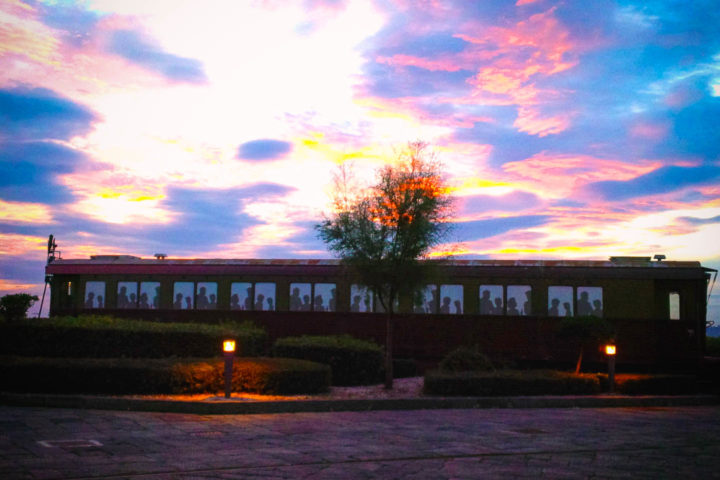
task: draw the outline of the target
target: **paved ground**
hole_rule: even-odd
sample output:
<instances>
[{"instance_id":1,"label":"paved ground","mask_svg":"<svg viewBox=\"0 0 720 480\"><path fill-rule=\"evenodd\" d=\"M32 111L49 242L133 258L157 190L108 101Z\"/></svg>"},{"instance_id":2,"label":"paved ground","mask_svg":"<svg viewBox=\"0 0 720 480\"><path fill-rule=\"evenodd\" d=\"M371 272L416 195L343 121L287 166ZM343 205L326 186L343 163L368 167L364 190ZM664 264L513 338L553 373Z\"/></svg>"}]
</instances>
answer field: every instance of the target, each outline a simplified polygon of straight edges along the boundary
<instances>
[{"instance_id":1,"label":"paved ground","mask_svg":"<svg viewBox=\"0 0 720 480\"><path fill-rule=\"evenodd\" d=\"M0 478L15 479L35 478L52 479L102 478L159 479L308 479L389 478L400 479L485 478L690 478L696 480L720 478L720 407L672 407L580 409L497 409L392 411L210 416L168 413L101 411L0 406Z\"/></svg>"}]
</instances>

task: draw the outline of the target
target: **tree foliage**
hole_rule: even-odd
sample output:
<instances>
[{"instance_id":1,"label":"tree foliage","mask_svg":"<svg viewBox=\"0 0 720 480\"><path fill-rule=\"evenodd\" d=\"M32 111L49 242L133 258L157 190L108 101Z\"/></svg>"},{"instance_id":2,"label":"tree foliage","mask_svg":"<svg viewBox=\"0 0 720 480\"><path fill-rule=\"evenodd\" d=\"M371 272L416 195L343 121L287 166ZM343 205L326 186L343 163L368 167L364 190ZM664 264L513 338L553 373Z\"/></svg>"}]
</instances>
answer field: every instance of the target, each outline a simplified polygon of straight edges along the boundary
<instances>
[{"instance_id":1,"label":"tree foliage","mask_svg":"<svg viewBox=\"0 0 720 480\"><path fill-rule=\"evenodd\" d=\"M334 212L315 227L320 237L334 254L341 258L362 283L372 291L384 309L392 315L396 300L403 295L411 295L424 281L428 266L419 260L425 256L447 236L452 203L448 188L443 178L441 165L429 151L424 142L411 142L399 155L394 163L383 166L377 171L374 184L363 191L354 184L355 179L347 167L341 167L336 176L334 195Z\"/></svg>"},{"instance_id":2,"label":"tree foliage","mask_svg":"<svg viewBox=\"0 0 720 480\"><path fill-rule=\"evenodd\" d=\"M28 310L34 303L34 302L39 300L37 296L24 293L18 294L9 294L0 298L0 317L1 317L8 321L15 321L24 319Z\"/></svg>"}]
</instances>

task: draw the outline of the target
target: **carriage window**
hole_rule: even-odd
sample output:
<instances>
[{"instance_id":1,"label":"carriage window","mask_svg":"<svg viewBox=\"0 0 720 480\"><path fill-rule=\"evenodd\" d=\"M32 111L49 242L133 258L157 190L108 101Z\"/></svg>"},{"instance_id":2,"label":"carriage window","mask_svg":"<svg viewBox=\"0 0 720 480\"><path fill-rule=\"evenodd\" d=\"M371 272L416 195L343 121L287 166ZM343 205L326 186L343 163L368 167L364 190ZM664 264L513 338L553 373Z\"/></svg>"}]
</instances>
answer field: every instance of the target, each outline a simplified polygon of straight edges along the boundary
<instances>
[{"instance_id":1,"label":"carriage window","mask_svg":"<svg viewBox=\"0 0 720 480\"><path fill-rule=\"evenodd\" d=\"M118 282L117 287L117 308L122 309L137 308L137 282Z\"/></svg>"},{"instance_id":2,"label":"carriage window","mask_svg":"<svg viewBox=\"0 0 720 480\"><path fill-rule=\"evenodd\" d=\"M231 284L231 291L230 310L252 310L253 301L252 284L248 282L236 282Z\"/></svg>"},{"instance_id":3,"label":"carriage window","mask_svg":"<svg viewBox=\"0 0 720 480\"><path fill-rule=\"evenodd\" d=\"M312 291L310 283L290 283L290 293L291 291L289 306L291 311L310 311L312 306L311 301Z\"/></svg>"},{"instance_id":4,"label":"carriage window","mask_svg":"<svg viewBox=\"0 0 720 480\"><path fill-rule=\"evenodd\" d=\"M603 302L602 287L577 287L577 316L588 316L603 317Z\"/></svg>"},{"instance_id":5,"label":"carriage window","mask_svg":"<svg viewBox=\"0 0 720 480\"><path fill-rule=\"evenodd\" d=\"M140 287L139 308L144 309L160 309L160 282L141 282Z\"/></svg>"},{"instance_id":6,"label":"carriage window","mask_svg":"<svg viewBox=\"0 0 720 480\"><path fill-rule=\"evenodd\" d=\"M509 285L507 288L507 315L512 316L526 316L532 314L532 301L531 303L532 290L530 286L526 285Z\"/></svg>"},{"instance_id":7,"label":"carriage window","mask_svg":"<svg viewBox=\"0 0 720 480\"><path fill-rule=\"evenodd\" d=\"M671 292L668 299L669 301L669 320L680 320L681 316L680 315L680 294L677 292Z\"/></svg>"},{"instance_id":8,"label":"carriage window","mask_svg":"<svg viewBox=\"0 0 720 480\"><path fill-rule=\"evenodd\" d=\"M573 316L573 287L567 286L550 286L548 289L548 316L557 317L569 317Z\"/></svg>"},{"instance_id":9,"label":"carriage window","mask_svg":"<svg viewBox=\"0 0 720 480\"><path fill-rule=\"evenodd\" d=\"M67 294L68 296L72 295L72 282L67 282Z\"/></svg>"},{"instance_id":10,"label":"carriage window","mask_svg":"<svg viewBox=\"0 0 720 480\"><path fill-rule=\"evenodd\" d=\"M217 308L217 282L197 282L196 300L195 303L197 309L202 309L204 310Z\"/></svg>"},{"instance_id":11,"label":"carriage window","mask_svg":"<svg viewBox=\"0 0 720 480\"><path fill-rule=\"evenodd\" d=\"M174 309L193 309L194 282L175 282L173 296L174 299L173 304Z\"/></svg>"},{"instance_id":12,"label":"carriage window","mask_svg":"<svg viewBox=\"0 0 720 480\"><path fill-rule=\"evenodd\" d=\"M263 283L255 283L255 297L254 310L263 311L275 311L275 294L276 288L275 283L269 282Z\"/></svg>"},{"instance_id":13,"label":"carriage window","mask_svg":"<svg viewBox=\"0 0 720 480\"><path fill-rule=\"evenodd\" d=\"M440 297L441 301L440 310L441 314L463 314L463 285L440 285Z\"/></svg>"},{"instance_id":14,"label":"carriage window","mask_svg":"<svg viewBox=\"0 0 720 480\"><path fill-rule=\"evenodd\" d=\"M503 290L503 285L481 285L479 289L480 297L479 304L480 315L504 315Z\"/></svg>"},{"instance_id":15,"label":"carriage window","mask_svg":"<svg viewBox=\"0 0 720 480\"><path fill-rule=\"evenodd\" d=\"M314 294L313 311L335 311L336 297L336 284L332 283L316 283L314 286Z\"/></svg>"},{"instance_id":16,"label":"carriage window","mask_svg":"<svg viewBox=\"0 0 720 480\"><path fill-rule=\"evenodd\" d=\"M363 285L353 284L351 287L351 303L350 312L373 312L373 295L369 288Z\"/></svg>"},{"instance_id":17,"label":"carriage window","mask_svg":"<svg viewBox=\"0 0 720 480\"><path fill-rule=\"evenodd\" d=\"M413 310L416 313L432 313L434 314L438 313L439 303L438 299L437 286L435 285L426 285L422 290L416 292Z\"/></svg>"},{"instance_id":18,"label":"carriage window","mask_svg":"<svg viewBox=\"0 0 720 480\"><path fill-rule=\"evenodd\" d=\"M89 281L85 283L85 308L96 308L100 309L105 308L104 297L105 299L105 282L99 281Z\"/></svg>"}]
</instances>

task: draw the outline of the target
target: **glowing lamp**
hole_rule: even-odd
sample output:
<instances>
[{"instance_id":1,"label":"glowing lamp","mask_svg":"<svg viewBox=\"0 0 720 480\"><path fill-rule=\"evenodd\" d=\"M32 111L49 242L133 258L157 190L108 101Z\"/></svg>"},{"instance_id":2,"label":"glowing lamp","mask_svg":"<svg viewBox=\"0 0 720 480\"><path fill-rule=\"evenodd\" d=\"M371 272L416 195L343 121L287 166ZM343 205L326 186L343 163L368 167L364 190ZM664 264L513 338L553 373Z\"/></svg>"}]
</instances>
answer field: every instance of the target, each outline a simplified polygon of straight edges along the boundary
<instances>
[{"instance_id":1,"label":"glowing lamp","mask_svg":"<svg viewBox=\"0 0 720 480\"><path fill-rule=\"evenodd\" d=\"M616 353L616 346L612 344L609 344L605 346L605 351L606 355L615 355Z\"/></svg>"},{"instance_id":2,"label":"glowing lamp","mask_svg":"<svg viewBox=\"0 0 720 480\"><path fill-rule=\"evenodd\" d=\"M235 340L225 340L223 343L223 351L226 353L231 353L235 352L236 344Z\"/></svg>"},{"instance_id":3,"label":"glowing lamp","mask_svg":"<svg viewBox=\"0 0 720 480\"><path fill-rule=\"evenodd\" d=\"M607 356L608 360L608 374L609 392L612 393L614 392L615 384L615 366L616 346L613 342L613 344L605 344L605 352Z\"/></svg>"}]
</instances>

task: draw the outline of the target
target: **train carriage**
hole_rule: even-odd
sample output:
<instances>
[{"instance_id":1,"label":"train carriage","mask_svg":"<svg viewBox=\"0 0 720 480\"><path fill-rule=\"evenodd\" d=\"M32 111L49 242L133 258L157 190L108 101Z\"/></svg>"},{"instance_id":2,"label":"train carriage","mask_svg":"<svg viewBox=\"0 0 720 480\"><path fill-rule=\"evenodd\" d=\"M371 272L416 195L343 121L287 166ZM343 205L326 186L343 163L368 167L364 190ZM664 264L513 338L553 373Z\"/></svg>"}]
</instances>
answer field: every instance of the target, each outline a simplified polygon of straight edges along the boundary
<instances>
[{"instance_id":1,"label":"train carriage","mask_svg":"<svg viewBox=\"0 0 720 480\"><path fill-rule=\"evenodd\" d=\"M703 359L708 285L715 270L702 267L699 262L653 260L649 257L611 257L608 261L476 260L434 261L436 276L411 298L400 298L394 329L395 356L432 362L460 344L477 345L490 356L518 362L555 363L571 360L575 353L556 333L562 317L605 317L617 330L618 362L660 368L692 368ZM278 260L170 259L162 255L150 259L124 255L98 255L85 259L50 258L45 272L51 288L50 315L104 313L125 317L165 321L194 321L251 320L266 328L271 339L289 335L346 333L384 343L385 325L381 306L338 260ZM591 351L589 360L602 358Z\"/></svg>"}]
</instances>

